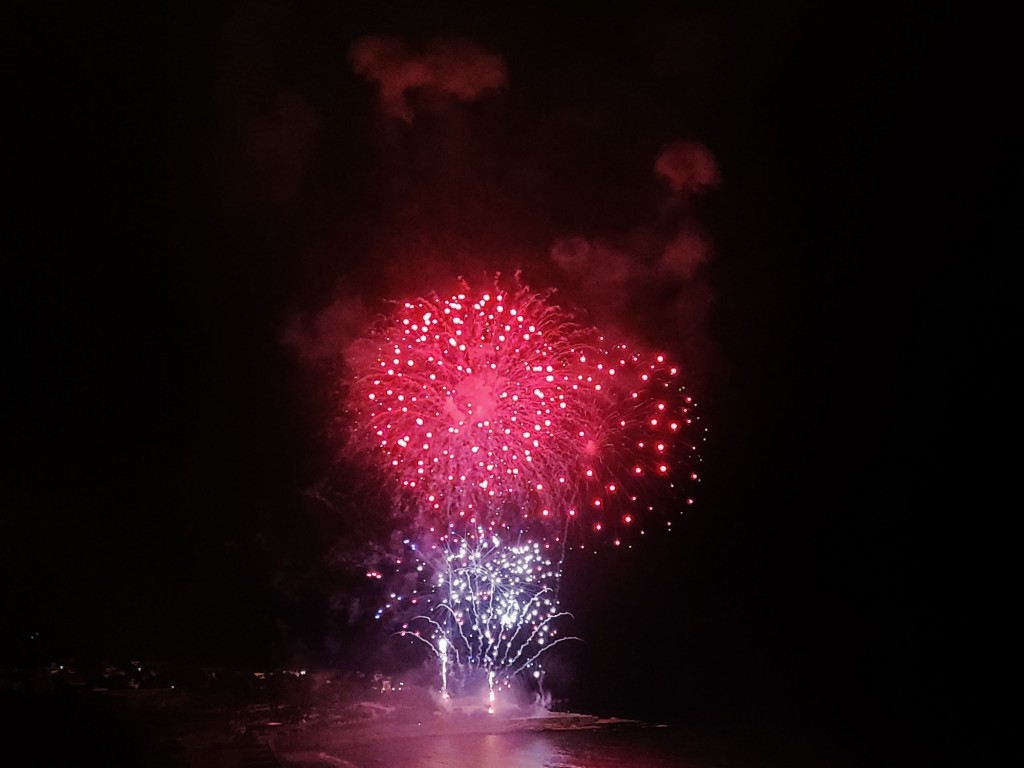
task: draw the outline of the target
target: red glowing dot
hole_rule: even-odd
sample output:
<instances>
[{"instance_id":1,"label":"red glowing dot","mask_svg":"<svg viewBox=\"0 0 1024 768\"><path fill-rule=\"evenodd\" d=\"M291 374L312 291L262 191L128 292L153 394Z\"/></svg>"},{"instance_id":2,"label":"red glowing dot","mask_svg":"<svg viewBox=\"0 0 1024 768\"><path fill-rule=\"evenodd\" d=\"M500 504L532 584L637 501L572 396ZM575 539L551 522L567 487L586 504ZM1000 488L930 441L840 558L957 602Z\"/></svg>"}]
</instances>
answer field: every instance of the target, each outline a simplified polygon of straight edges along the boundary
<instances>
[{"instance_id":1,"label":"red glowing dot","mask_svg":"<svg viewBox=\"0 0 1024 768\"><path fill-rule=\"evenodd\" d=\"M622 517L624 523L629 524L633 522L633 518L631 514L627 514Z\"/></svg>"}]
</instances>

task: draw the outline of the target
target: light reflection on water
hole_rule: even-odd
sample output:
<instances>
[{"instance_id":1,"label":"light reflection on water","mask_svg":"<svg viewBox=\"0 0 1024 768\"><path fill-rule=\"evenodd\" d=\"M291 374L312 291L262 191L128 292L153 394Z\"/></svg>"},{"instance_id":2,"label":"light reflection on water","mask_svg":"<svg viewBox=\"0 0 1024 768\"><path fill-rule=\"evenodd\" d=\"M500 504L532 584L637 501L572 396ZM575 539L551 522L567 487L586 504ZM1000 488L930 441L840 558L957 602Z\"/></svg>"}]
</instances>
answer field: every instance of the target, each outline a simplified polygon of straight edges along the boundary
<instances>
[{"instance_id":1,"label":"light reflection on water","mask_svg":"<svg viewBox=\"0 0 1024 768\"><path fill-rule=\"evenodd\" d=\"M645 768L707 768L707 764L686 755L683 745L664 732L643 730L617 733L599 732L525 732L494 734L468 734L405 738L351 746L342 754L324 755L319 765L337 768ZM302 764L312 768L317 761Z\"/></svg>"}]
</instances>

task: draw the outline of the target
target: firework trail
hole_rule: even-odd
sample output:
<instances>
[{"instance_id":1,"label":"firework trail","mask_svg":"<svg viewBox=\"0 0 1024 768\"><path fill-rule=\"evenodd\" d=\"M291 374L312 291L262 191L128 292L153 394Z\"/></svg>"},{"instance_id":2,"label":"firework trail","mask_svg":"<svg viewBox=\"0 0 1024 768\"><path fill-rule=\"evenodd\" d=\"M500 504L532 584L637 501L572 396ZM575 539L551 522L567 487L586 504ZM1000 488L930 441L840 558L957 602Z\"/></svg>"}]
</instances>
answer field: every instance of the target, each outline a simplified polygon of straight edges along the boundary
<instances>
[{"instance_id":1,"label":"firework trail","mask_svg":"<svg viewBox=\"0 0 1024 768\"><path fill-rule=\"evenodd\" d=\"M405 573L416 572L415 583L403 593L393 592L377 614L378 619L388 612L406 617L397 633L428 645L442 666L442 691L447 695L450 687L459 692L484 679L493 696L495 689L510 688L516 676L529 671L538 682L544 672L539 659L548 650L561 642L578 638L560 634L557 623L569 614L559 610L557 596L561 568L538 542L507 543L495 535L487 536L481 527L474 538L450 537L425 547L407 539L405 556L392 565L407 565ZM382 578L381 571L372 571L369 575Z\"/></svg>"},{"instance_id":2,"label":"firework trail","mask_svg":"<svg viewBox=\"0 0 1024 768\"><path fill-rule=\"evenodd\" d=\"M668 498L667 508L680 503L677 495L659 493L675 487L681 465L687 482L696 482L697 444L701 438L693 402L680 380L680 371L662 355L612 343L518 281L504 290L497 279L487 291L473 292L468 285L451 298L420 298L400 304L355 347L345 401L352 430L347 451L379 471L393 494L396 507L417 517L421 526L438 534L510 533L563 544L570 525L589 539L594 534L618 544L659 517L653 501ZM671 526L671 512L660 519Z\"/></svg>"}]
</instances>

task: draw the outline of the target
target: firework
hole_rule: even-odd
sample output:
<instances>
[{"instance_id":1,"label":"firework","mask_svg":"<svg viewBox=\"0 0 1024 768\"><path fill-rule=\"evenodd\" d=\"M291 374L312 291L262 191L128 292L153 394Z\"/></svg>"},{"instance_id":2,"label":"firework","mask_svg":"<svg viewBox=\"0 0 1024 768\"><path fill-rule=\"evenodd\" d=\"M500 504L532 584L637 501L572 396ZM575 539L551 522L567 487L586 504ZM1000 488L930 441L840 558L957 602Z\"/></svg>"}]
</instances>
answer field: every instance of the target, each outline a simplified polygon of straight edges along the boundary
<instances>
[{"instance_id":1,"label":"firework","mask_svg":"<svg viewBox=\"0 0 1024 768\"><path fill-rule=\"evenodd\" d=\"M428 528L441 536L484 528L488 533L526 535L538 540L563 542L569 527L619 543L658 518L670 526L672 508L691 503L674 492L681 470L687 482L696 482L698 423L678 370L663 355L612 342L517 281L504 289L497 278L488 290L476 292L466 285L450 298L421 298L401 303L369 332L348 362L351 374L344 391L350 426L348 451L382 472L399 508L412 512ZM654 501L667 498L669 504L659 514Z\"/></svg>"},{"instance_id":2,"label":"firework","mask_svg":"<svg viewBox=\"0 0 1024 768\"><path fill-rule=\"evenodd\" d=\"M505 288L497 277L487 290L475 291L466 285L448 299L432 296L396 304L352 349L342 393L347 429L346 453L378 476L410 534L388 568L397 585L376 615L398 621L398 635L424 643L440 662L442 691L447 695L449 684L485 678L492 706L496 690L526 672L541 685L543 653L567 639L555 626L567 614L559 609L558 592L563 557L571 542L627 543L656 522L667 526L690 500L678 492L678 478L695 483L700 433L694 403L683 387L679 369L662 354L611 341L519 282ZM384 578L376 567L369 575Z\"/></svg>"},{"instance_id":3,"label":"firework","mask_svg":"<svg viewBox=\"0 0 1024 768\"><path fill-rule=\"evenodd\" d=\"M556 624L570 614L559 609L557 595L561 569L538 542L508 543L479 527L474 537L446 537L442 542L423 548L407 539L405 563L418 575L415 585L403 594L395 592L377 614L379 619L385 612L404 617L398 634L426 644L441 663L442 691L447 696L450 679L460 691L485 680L492 700L496 690L509 687L518 675L529 671L538 682L543 673L541 657L559 643L577 638L560 634Z\"/></svg>"}]
</instances>

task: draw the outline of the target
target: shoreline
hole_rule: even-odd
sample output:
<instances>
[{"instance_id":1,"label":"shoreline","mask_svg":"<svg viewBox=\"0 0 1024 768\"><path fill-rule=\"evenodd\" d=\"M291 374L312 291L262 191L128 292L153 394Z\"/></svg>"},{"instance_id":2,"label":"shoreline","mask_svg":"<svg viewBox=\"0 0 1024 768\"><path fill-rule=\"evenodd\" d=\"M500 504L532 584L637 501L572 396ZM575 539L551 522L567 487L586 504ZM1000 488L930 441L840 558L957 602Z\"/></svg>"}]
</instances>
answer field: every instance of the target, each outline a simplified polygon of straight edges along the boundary
<instances>
[{"instance_id":1,"label":"shoreline","mask_svg":"<svg viewBox=\"0 0 1024 768\"><path fill-rule=\"evenodd\" d=\"M348 748L361 747L381 742L445 736L482 735L548 731L559 732L636 729L665 729L669 726L635 720L567 712L554 712L538 708L490 713L485 708L475 707L468 711L456 705L449 710L401 710L384 713L372 718L355 722L322 721L275 731L268 740L268 745L279 760L286 765L332 762Z\"/></svg>"}]
</instances>

